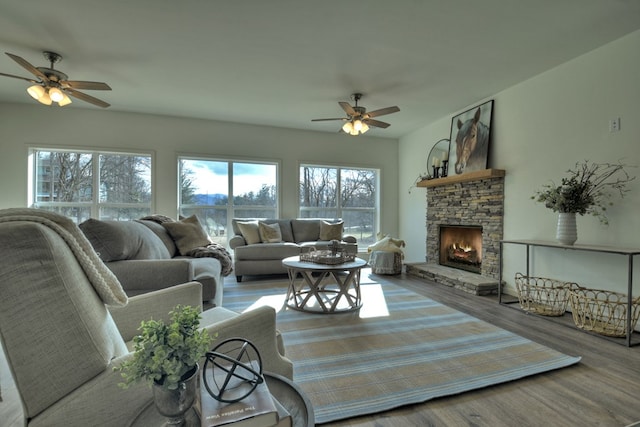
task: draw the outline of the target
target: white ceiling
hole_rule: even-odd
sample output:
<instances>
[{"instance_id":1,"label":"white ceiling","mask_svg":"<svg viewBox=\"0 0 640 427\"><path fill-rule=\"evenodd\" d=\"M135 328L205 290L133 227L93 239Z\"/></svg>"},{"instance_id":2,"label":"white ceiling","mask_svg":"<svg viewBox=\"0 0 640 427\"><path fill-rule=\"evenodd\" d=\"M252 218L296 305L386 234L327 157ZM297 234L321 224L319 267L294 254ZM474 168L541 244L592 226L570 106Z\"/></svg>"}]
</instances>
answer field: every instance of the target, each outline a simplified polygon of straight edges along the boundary
<instances>
[{"instance_id":1,"label":"white ceiling","mask_svg":"<svg viewBox=\"0 0 640 427\"><path fill-rule=\"evenodd\" d=\"M341 122L311 122L312 118L344 117L337 101L350 101L350 93L363 92L361 104L371 110L397 105L401 112L378 118L392 124L388 129L372 129L368 135L397 138L431 122L460 111L493 94L634 31L640 29L640 0L344 0L181 0L0 0L0 51L19 55L35 66L49 66L40 52L47 50L58 52L65 59L54 67L68 74L71 80L107 81L113 92L85 91L112 104L109 110L180 116L329 132L337 132ZM0 102L36 103L26 92L29 82L0 76ZM0 54L0 72L28 77L29 73L4 54ZM76 99L68 108L99 108Z\"/></svg>"}]
</instances>

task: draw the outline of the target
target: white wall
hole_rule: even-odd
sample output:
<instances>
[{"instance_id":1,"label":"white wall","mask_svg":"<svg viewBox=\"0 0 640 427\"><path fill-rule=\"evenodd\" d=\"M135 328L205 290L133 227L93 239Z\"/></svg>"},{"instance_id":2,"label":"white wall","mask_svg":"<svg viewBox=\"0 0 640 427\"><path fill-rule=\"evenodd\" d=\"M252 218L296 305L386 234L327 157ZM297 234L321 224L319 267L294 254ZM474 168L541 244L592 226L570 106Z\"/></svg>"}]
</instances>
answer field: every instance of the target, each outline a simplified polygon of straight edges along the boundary
<instances>
[{"instance_id":1,"label":"white wall","mask_svg":"<svg viewBox=\"0 0 640 427\"><path fill-rule=\"evenodd\" d=\"M640 30L488 98L495 100L489 161L489 167L506 170L504 239L521 239L554 240L557 214L530 199L535 191L551 180L558 182L576 161L613 162L619 161L640 166ZM407 241L406 261L424 263L426 254L425 238L426 189L417 188L407 191L418 175L426 169L426 155L438 139L449 137L451 117L486 100L476 102L401 139L399 156L400 210L400 236ZM568 251L546 251L536 252L534 274L566 280L574 280L585 286L603 288L617 288L626 283L626 258ZM616 199L609 211L610 226L602 226L595 217L578 217L578 244L592 244L640 248L640 177L628 187L631 191L623 200ZM514 248L505 250L505 278L510 284L516 271L524 271L524 256ZM609 133L609 120L615 117L621 118L621 132ZM640 169L630 169L633 175L639 175ZM640 263L636 258L635 266L637 273ZM640 288L634 293L640 296Z\"/></svg>"},{"instance_id":2,"label":"white wall","mask_svg":"<svg viewBox=\"0 0 640 427\"><path fill-rule=\"evenodd\" d=\"M397 140L365 136L354 138L346 135L303 131L201 120L72 108L46 107L36 104L0 104L0 208L27 206L27 154L29 146L62 147L89 147L99 149L130 150L154 153L156 178L155 185L155 212L173 217L177 216L177 154L187 154L239 159L275 160L281 162L281 217L297 217L298 169L300 162L381 168L381 229L396 234L398 230L398 213Z\"/></svg>"}]
</instances>

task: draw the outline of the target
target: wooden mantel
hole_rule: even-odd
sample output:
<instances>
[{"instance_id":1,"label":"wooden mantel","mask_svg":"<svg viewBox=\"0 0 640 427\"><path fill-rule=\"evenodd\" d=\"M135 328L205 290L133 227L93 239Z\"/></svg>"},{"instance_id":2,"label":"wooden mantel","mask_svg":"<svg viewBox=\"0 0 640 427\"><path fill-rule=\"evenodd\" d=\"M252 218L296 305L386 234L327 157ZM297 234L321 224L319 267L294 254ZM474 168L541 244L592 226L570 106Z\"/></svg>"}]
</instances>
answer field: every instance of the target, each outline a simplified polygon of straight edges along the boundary
<instances>
[{"instance_id":1,"label":"wooden mantel","mask_svg":"<svg viewBox=\"0 0 640 427\"><path fill-rule=\"evenodd\" d=\"M449 176L442 178L429 179L420 181L415 185L418 187L424 187L426 188L440 186L472 181L497 177L501 177L505 176L505 170L497 169L486 169L462 174Z\"/></svg>"}]
</instances>

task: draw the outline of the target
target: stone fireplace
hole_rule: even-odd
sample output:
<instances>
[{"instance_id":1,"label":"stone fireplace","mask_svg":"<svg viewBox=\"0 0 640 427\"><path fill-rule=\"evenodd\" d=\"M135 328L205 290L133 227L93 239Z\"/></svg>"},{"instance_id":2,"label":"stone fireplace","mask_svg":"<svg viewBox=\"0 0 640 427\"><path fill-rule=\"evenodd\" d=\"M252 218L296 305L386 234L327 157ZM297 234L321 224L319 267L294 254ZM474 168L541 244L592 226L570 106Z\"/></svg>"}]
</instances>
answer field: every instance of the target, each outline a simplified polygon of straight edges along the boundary
<instances>
[{"instance_id":1,"label":"stone fireplace","mask_svg":"<svg viewBox=\"0 0 640 427\"><path fill-rule=\"evenodd\" d=\"M460 288L470 293L484 294L497 292L497 282L499 278L499 256L500 242L503 238L504 191L504 170L487 169L470 173L425 181L417 186L427 187L426 238L426 264L407 265L407 272L437 282Z\"/></svg>"}]
</instances>

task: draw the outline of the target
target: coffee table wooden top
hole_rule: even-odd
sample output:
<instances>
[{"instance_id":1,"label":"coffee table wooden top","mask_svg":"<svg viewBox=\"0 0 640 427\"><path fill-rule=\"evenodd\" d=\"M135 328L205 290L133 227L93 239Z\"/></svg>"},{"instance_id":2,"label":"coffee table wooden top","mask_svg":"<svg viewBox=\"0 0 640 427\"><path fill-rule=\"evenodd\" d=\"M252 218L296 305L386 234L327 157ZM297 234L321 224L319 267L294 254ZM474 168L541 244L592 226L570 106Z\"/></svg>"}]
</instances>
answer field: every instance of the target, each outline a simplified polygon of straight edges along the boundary
<instances>
[{"instance_id":1,"label":"coffee table wooden top","mask_svg":"<svg viewBox=\"0 0 640 427\"><path fill-rule=\"evenodd\" d=\"M324 264L304 261L300 261L300 256L293 256L283 259L282 264L286 267L301 270L326 271L330 271L337 270L346 271L355 269L359 269L366 266L367 262L364 260L356 257L354 260L338 264Z\"/></svg>"}]
</instances>

